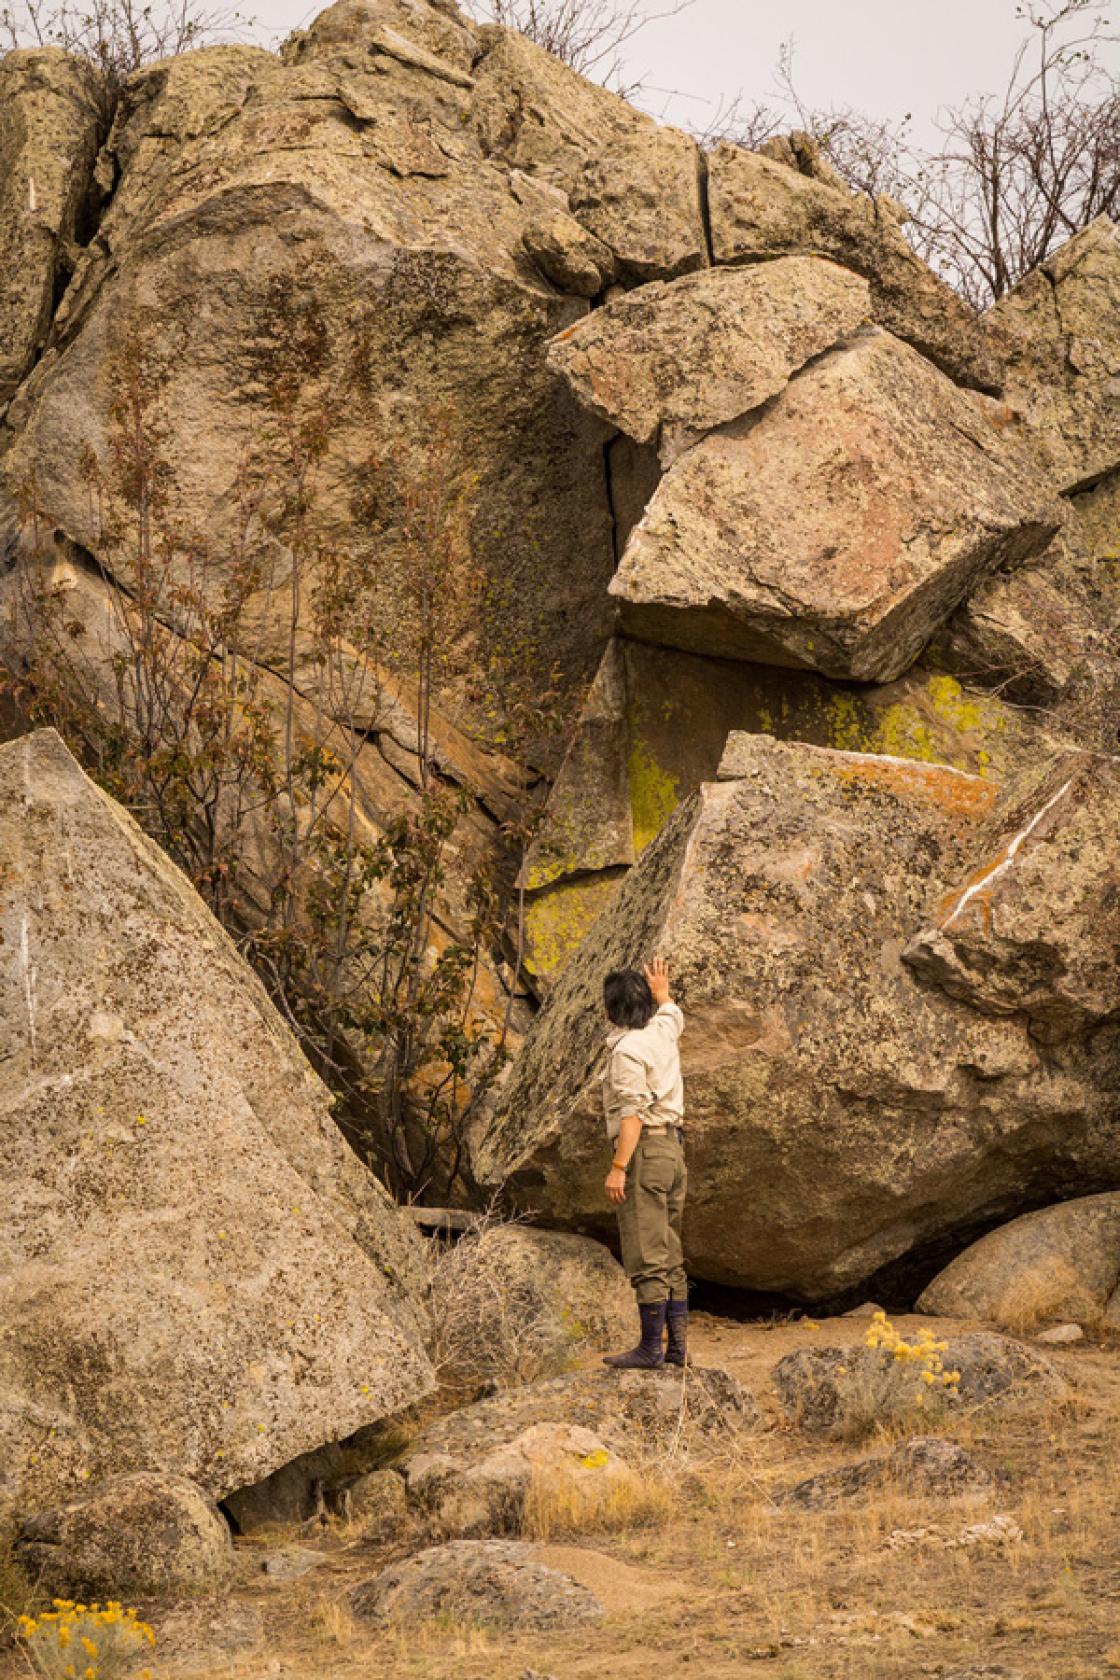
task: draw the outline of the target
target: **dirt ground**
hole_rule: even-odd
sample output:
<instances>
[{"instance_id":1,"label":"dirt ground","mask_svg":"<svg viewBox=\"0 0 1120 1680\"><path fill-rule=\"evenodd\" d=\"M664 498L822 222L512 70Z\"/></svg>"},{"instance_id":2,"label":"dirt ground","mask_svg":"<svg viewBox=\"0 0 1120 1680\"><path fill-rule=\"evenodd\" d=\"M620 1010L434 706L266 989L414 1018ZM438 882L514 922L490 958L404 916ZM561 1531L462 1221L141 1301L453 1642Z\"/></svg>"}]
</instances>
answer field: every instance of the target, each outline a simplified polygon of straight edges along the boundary
<instances>
[{"instance_id":1,"label":"dirt ground","mask_svg":"<svg viewBox=\"0 0 1120 1680\"><path fill-rule=\"evenodd\" d=\"M671 1509L655 1522L598 1534L551 1535L538 1554L591 1587L607 1607L603 1623L566 1634L507 1634L450 1625L423 1625L379 1634L356 1622L347 1608L351 1590L409 1547L374 1547L333 1529L297 1539L322 1554L322 1563L296 1581L273 1580L261 1571L269 1552L295 1536L239 1544L241 1584L231 1597L173 1608L146 1607L160 1637L152 1672L161 1680L431 1680L623 1680L683 1669L698 1680L758 1675L769 1680L884 1680L888 1676L1024 1676L1034 1680L1098 1680L1120 1672L1120 1346L1091 1339L1070 1349L1046 1349L1072 1387L1068 1399L1011 1419L984 1407L954 1415L937 1431L967 1446L1001 1477L999 1492L980 1509L916 1498L900 1488L866 1503L818 1513L780 1507L773 1494L820 1469L866 1456L877 1447L822 1444L789 1428L777 1415L768 1379L775 1362L793 1348L862 1342L865 1319L743 1324L696 1314L692 1347L698 1364L723 1366L750 1388L767 1412L767 1425L718 1463L696 1470L673 1467ZM938 1525L946 1536L997 1514L1015 1519L1023 1538L998 1547L952 1549L929 1538L901 1549L888 1544L891 1534ZM903 1332L933 1321L939 1334L977 1326L899 1317ZM26 1669L9 1660L2 1680L26 1679Z\"/></svg>"}]
</instances>

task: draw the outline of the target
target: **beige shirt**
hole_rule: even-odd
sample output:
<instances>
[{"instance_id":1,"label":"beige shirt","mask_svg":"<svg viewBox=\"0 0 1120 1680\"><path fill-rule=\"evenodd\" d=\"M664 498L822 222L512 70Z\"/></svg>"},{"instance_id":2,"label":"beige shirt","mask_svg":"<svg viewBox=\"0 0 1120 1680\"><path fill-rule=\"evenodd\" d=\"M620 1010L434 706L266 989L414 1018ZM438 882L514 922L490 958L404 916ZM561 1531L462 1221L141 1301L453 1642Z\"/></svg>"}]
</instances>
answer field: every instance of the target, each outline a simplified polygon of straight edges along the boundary
<instances>
[{"instance_id":1,"label":"beige shirt","mask_svg":"<svg viewBox=\"0 0 1120 1680\"><path fill-rule=\"evenodd\" d=\"M662 1004L643 1029L615 1029L608 1038L609 1058L603 1081L604 1104L608 1136L612 1142L617 1139L623 1117L638 1114L644 1126L683 1125L684 1115L684 1091L678 1044L685 1025L681 1010L673 1001Z\"/></svg>"}]
</instances>

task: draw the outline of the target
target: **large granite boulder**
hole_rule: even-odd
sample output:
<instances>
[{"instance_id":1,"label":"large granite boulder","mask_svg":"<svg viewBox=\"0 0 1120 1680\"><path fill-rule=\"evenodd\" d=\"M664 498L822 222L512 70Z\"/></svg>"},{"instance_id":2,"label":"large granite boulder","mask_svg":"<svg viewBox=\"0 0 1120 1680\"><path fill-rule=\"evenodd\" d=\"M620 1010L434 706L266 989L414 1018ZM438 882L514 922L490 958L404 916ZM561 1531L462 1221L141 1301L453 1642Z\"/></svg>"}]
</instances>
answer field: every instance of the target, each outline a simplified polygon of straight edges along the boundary
<instances>
[{"instance_id":1,"label":"large granite boulder","mask_svg":"<svg viewBox=\"0 0 1120 1680\"><path fill-rule=\"evenodd\" d=\"M549 349L549 364L564 376L579 402L640 444L657 444L664 465L714 427L748 413L782 390L795 370L855 330L869 315L870 299L867 283L840 266L811 257L792 257L739 270L710 270L665 284L645 285L615 300L559 335Z\"/></svg>"},{"instance_id":2,"label":"large granite boulder","mask_svg":"<svg viewBox=\"0 0 1120 1680\"><path fill-rule=\"evenodd\" d=\"M1047 258L994 306L986 319L1000 339L1007 367L1006 396L1024 418L1033 445L1057 489L1070 492L1089 485L1120 463L1120 230L1104 215Z\"/></svg>"},{"instance_id":3,"label":"large granite boulder","mask_svg":"<svg viewBox=\"0 0 1120 1680\"><path fill-rule=\"evenodd\" d=\"M26 1510L46 1504L76 1481L154 1468L191 1478L215 1498L259 1480L299 1454L342 1437L422 1397L434 1384L424 1346L426 1273L419 1239L344 1141L330 1114L330 1101L257 981L178 870L82 772L52 732L42 731L0 748L0 1109L0 1168L6 1188L0 1219L0 1505Z\"/></svg>"},{"instance_id":4,"label":"large granite boulder","mask_svg":"<svg viewBox=\"0 0 1120 1680\"><path fill-rule=\"evenodd\" d=\"M1025 1019L1036 1039L1059 1042L1120 1019L1120 976L1116 962L1120 941L1120 868L1113 856L1120 805L1120 760L1079 753L1052 761L1044 775L985 832L961 879L938 905L929 926L916 933L902 956L918 975L981 1012Z\"/></svg>"},{"instance_id":5,"label":"large granite boulder","mask_svg":"<svg viewBox=\"0 0 1120 1680\"><path fill-rule=\"evenodd\" d=\"M919 1300L919 1310L941 1316L976 1318L1021 1331L1045 1322L1071 1322L1120 1328L1120 1193L1107 1193L1074 1199L1028 1213L993 1231L963 1251L928 1285Z\"/></svg>"},{"instance_id":6,"label":"large granite boulder","mask_svg":"<svg viewBox=\"0 0 1120 1680\"><path fill-rule=\"evenodd\" d=\"M749 262L799 252L812 252L843 264L870 280L874 320L907 341L959 382L985 390L999 390L1003 376L997 341L966 303L917 256L902 232L893 206L852 192L831 172L823 172L810 162L808 170L793 150L779 159L723 142L709 157L709 207L714 261L719 265Z\"/></svg>"},{"instance_id":7,"label":"large granite boulder","mask_svg":"<svg viewBox=\"0 0 1120 1680\"><path fill-rule=\"evenodd\" d=\"M1027 560L1047 546L1065 517L988 424L981 409L920 355L887 332L872 331L812 362L760 414L727 424L685 453L667 473L630 540L609 591L620 604L623 629L633 636L707 654L815 669L833 677L886 682L904 672L966 594L988 573Z\"/></svg>"},{"instance_id":8,"label":"large granite boulder","mask_svg":"<svg viewBox=\"0 0 1120 1680\"><path fill-rule=\"evenodd\" d=\"M457 1625L549 1632L596 1622L605 1615L604 1607L594 1593L569 1575L540 1561L529 1544L510 1540L458 1540L429 1548L391 1565L352 1592L349 1603L358 1620L384 1624L449 1620Z\"/></svg>"},{"instance_id":9,"label":"large granite boulder","mask_svg":"<svg viewBox=\"0 0 1120 1680\"><path fill-rule=\"evenodd\" d=\"M690 1193L684 1242L693 1272L724 1282L821 1298L852 1288L898 1257L940 1243L1062 1183L1071 1194L1120 1169L1120 1147L1112 1125L1118 1074L1115 1025L1103 1024L1050 1050L1021 1013L987 1014L925 980L902 957L910 941L964 878L996 808L1000 790L989 780L937 766L733 734L717 783L705 783L678 811L640 858L561 976L503 1093L501 1108L477 1152L476 1169L545 1219L579 1228L609 1227L602 1185L605 1144L599 1083L605 1045L600 983L608 969L664 952L687 1020L682 1046L688 1106ZM1039 889L1060 900L1060 875Z\"/></svg>"},{"instance_id":10,"label":"large granite boulder","mask_svg":"<svg viewBox=\"0 0 1120 1680\"><path fill-rule=\"evenodd\" d=\"M56 300L74 262L77 247L87 239L92 177L100 136L101 113L96 75L88 63L55 47L8 52L0 62L0 415L46 341Z\"/></svg>"}]
</instances>

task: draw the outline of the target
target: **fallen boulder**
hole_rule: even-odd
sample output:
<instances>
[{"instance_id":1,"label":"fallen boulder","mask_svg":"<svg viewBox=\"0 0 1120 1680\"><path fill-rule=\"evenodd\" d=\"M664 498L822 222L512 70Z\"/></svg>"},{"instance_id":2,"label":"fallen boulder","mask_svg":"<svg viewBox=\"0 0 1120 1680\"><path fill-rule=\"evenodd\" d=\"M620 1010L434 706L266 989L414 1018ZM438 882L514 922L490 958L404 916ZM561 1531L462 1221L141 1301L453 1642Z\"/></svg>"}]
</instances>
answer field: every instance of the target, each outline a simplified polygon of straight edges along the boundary
<instances>
[{"instance_id":1,"label":"fallen boulder","mask_svg":"<svg viewBox=\"0 0 1120 1680\"><path fill-rule=\"evenodd\" d=\"M458 1540L429 1548L391 1566L353 1591L349 1603L358 1619L380 1624L448 1619L457 1624L491 1625L504 1628L548 1631L598 1621L605 1609L591 1591L568 1575L535 1560L531 1546L513 1541Z\"/></svg>"},{"instance_id":2,"label":"fallen boulder","mask_svg":"<svg viewBox=\"0 0 1120 1680\"><path fill-rule=\"evenodd\" d=\"M620 1487L632 1488L644 1465L671 1450L699 1460L726 1451L733 1441L761 1426L761 1413L752 1396L726 1371L691 1366L684 1378L679 1370L578 1372L509 1391L434 1420L415 1437L398 1466L405 1479L410 1504L440 1532L481 1533L517 1529L535 1483L561 1489L576 1507L591 1511Z\"/></svg>"},{"instance_id":3,"label":"fallen boulder","mask_svg":"<svg viewBox=\"0 0 1120 1680\"><path fill-rule=\"evenodd\" d=\"M405 1467L408 1500L415 1510L422 1513L432 1534L441 1537L466 1537L521 1532L534 1495L560 1500L570 1518L584 1522L595 1519L624 1490L631 1493L639 1485L634 1470L586 1427L557 1421L534 1423L506 1442L480 1444L479 1455L471 1460L421 1443L410 1450Z\"/></svg>"},{"instance_id":4,"label":"fallen boulder","mask_svg":"<svg viewBox=\"0 0 1120 1680\"><path fill-rule=\"evenodd\" d=\"M732 734L719 774L682 805L638 861L563 972L532 1029L476 1155L476 1171L542 1218L581 1230L607 1229L610 1216L602 1192L605 1144L599 1077L604 1049L600 991L605 972L663 952L687 1023L682 1043L691 1184L685 1227L686 1258L697 1276L816 1300L856 1287L887 1263L1053 1189L1055 1178L1086 1189L1120 1170L1120 1143L1111 1124L1118 1079L1115 1026L1108 1022L1051 1047L1032 1033L1022 1013L985 1013L920 977L902 957L914 935L965 877L997 812L1000 790L993 782L935 765ZM1062 914L1060 882L1047 886Z\"/></svg>"},{"instance_id":5,"label":"fallen boulder","mask_svg":"<svg viewBox=\"0 0 1120 1680\"><path fill-rule=\"evenodd\" d=\"M908 1496L943 1499L982 1498L994 1491L995 1477L971 1452L939 1436L921 1436L900 1443L889 1452L822 1472L795 1485L782 1496L782 1503L800 1508L818 1510L892 1490Z\"/></svg>"},{"instance_id":6,"label":"fallen boulder","mask_svg":"<svg viewBox=\"0 0 1120 1680\"><path fill-rule=\"evenodd\" d=\"M630 538L611 587L627 634L700 653L813 669L834 677L887 682L904 672L967 593L988 573L1023 562L1046 547L1066 517L1063 508L1039 489L968 398L917 353L887 333L873 330L817 359L794 378L761 414L729 423L686 452L668 472Z\"/></svg>"},{"instance_id":7,"label":"fallen boulder","mask_svg":"<svg viewBox=\"0 0 1120 1680\"><path fill-rule=\"evenodd\" d=\"M0 1503L26 1511L44 1505L77 1480L151 1468L190 1477L215 1498L257 1482L301 1453L339 1439L424 1396L435 1382L426 1353L425 1265L420 1239L344 1141L330 1114L330 1101L253 974L177 868L83 772L52 731L41 731L0 748L0 854L5 860L0 935L0 1169L6 1187L0 1229Z\"/></svg>"},{"instance_id":8,"label":"fallen boulder","mask_svg":"<svg viewBox=\"0 0 1120 1680\"><path fill-rule=\"evenodd\" d=\"M49 1594L75 1599L138 1596L176 1596L216 1590L226 1585L234 1567L230 1530L211 1499L195 1482L180 1476L150 1471L108 1479L58 1506L26 1518L18 1529L14 1551L25 1571Z\"/></svg>"},{"instance_id":9,"label":"fallen boulder","mask_svg":"<svg viewBox=\"0 0 1120 1680\"><path fill-rule=\"evenodd\" d=\"M634 1293L621 1267L602 1243L570 1233L535 1230L520 1224L490 1226L465 1236L435 1263L433 1282L433 1321L432 1356L444 1386L473 1398L499 1387L556 1375L589 1350L604 1351L632 1336L635 1316Z\"/></svg>"},{"instance_id":10,"label":"fallen boulder","mask_svg":"<svg viewBox=\"0 0 1120 1680\"><path fill-rule=\"evenodd\" d=\"M924 1290L918 1302L919 1310L940 1316L977 1318L1020 1332L1042 1324L1102 1324L1120 1329L1120 1192L1078 1198L1028 1213L987 1234L958 1255Z\"/></svg>"},{"instance_id":11,"label":"fallen boulder","mask_svg":"<svg viewBox=\"0 0 1120 1680\"><path fill-rule=\"evenodd\" d=\"M665 284L645 285L612 301L552 340L548 363L564 377L582 406L639 443L658 445L664 467L711 429L746 414L780 392L796 369L856 330L869 314L867 283L840 266L813 257L791 257L739 270L709 270Z\"/></svg>"}]
</instances>

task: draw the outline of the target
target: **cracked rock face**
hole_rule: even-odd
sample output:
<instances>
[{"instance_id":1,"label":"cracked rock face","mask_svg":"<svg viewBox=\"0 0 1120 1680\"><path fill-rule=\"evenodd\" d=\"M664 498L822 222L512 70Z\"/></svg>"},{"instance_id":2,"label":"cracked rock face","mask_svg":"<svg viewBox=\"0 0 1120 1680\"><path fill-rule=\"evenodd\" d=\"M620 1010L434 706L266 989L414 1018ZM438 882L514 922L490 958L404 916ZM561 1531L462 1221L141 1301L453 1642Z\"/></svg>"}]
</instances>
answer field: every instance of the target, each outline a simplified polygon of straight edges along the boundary
<instances>
[{"instance_id":1,"label":"cracked rock face","mask_svg":"<svg viewBox=\"0 0 1120 1680\"><path fill-rule=\"evenodd\" d=\"M866 282L839 266L810 257L793 257L741 270L711 270L667 284L645 285L602 308L560 335L549 349L549 364L564 376L583 406L639 443L659 445L663 467L714 427L744 415L781 391L797 368L853 331L869 316L870 296Z\"/></svg>"},{"instance_id":2,"label":"cracked rock face","mask_svg":"<svg viewBox=\"0 0 1120 1680\"><path fill-rule=\"evenodd\" d=\"M1112 1127L1117 1080L1115 1027L1103 1026L1052 1051L1031 1034L1023 1014L986 1014L929 983L902 959L908 943L966 875L1000 797L993 782L940 767L733 734L718 782L703 784L644 853L564 971L530 1035L475 1165L544 1217L582 1228L606 1227L601 1194L603 1131L599 1085L604 1038L600 993L603 974L658 949L670 959L688 1027L681 1046L687 1088L691 1187L685 1246L694 1273L719 1281L819 1299L855 1286L891 1261L1055 1185L1097 1182L1120 1166Z\"/></svg>"},{"instance_id":3,"label":"cracked rock face","mask_svg":"<svg viewBox=\"0 0 1120 1680\"><path fill-rule=\"evenodd\" d=\"M58 292L72 265L77 242L85 236L93 166L99 142L101 118L96 77L87 65L54 47L10 52L0 62L0 416L46 341Z\"/></svg>"},{"instance_id":4,"label":"cracked rock face","mask_svg":"<svg viewBox=\"0 0 1120 1680\"><path fill-rule=\"evenodd\" d=\"M630 539L610 591L620 605L623 628L633 636L711 655L815 669L833 677L886 682L903 673L967 592L987 573L1027 561L1047 545L1065 517L1061 507L1039 490L966 397L917 353L887 333L872 332L812 363L760 414L723 426L683 455L666 476Z\"/></svg>"},{"instance_id":5,"label":"cracked rock face","mask_svg":"<svg viewBox=\"0 0 1120 1680\"><path fill-rule=\"evenodd\" d=\"M83 773L52 732L42 731L0 748L0 1112L0 1168L6 1188L0 1234L0 1508L34 1509L76 1482L151 1467L191 1478L215 1498L259 1480L304 1451L341 1438L425 1395L434 1384L425 1350L424 1263L417 1236L343 1140L331 1116L329 1099L254 976L178 870Z\"/></svg>"}]
</instances>

